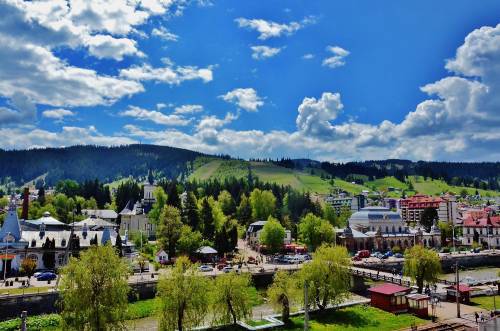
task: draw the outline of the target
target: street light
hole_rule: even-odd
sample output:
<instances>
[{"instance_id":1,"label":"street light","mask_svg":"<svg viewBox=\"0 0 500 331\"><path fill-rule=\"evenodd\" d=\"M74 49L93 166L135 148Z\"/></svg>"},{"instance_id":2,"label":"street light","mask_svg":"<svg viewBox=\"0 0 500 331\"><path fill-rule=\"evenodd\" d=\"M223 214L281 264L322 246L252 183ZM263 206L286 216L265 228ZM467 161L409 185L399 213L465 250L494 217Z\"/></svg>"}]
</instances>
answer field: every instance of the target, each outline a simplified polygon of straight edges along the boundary
<instances>
[{"instance_id":1,"label":"street light","mask_svg":"<svg viewBox=\"0 0 500 331\"><path fill-rule=\"evenodd\" d=\"M495 288L493 285L492 287L488 286L490 289L492 293L493 297L494 308L494 312L496 312L496 299Z\"/></svg>"},{"instance_id":2,"label":"street light","mask_svg":"<svg viewBox=\"0 0 500 331\"><path fill-rule=\"evenodd\" d=\"M6 281L6 274L7 266L8 250L8 246L9 240L11 236L11 232L8 232L7 235L4 240L7 243L5 252L4 265L4 273L3 278L4 284Z\"/></svg>"}]
</instances>

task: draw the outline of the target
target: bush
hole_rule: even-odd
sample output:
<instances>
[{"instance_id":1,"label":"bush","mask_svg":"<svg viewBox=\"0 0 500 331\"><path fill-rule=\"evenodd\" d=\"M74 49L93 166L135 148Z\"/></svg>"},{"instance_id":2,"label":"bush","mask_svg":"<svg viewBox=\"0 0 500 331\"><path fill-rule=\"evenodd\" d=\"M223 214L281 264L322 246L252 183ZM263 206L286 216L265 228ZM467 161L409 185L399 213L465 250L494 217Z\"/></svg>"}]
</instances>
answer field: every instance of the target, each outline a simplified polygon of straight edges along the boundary
<instances>
[{"instance_id":1,"label":"bush","mask_svg":"<svg viewBox=\"0 0 500 331\"><path fill-rule=\"evenodd\" d=\"M43 315L28 317L27 322L27 329L31 331L32 330L44 330L59 327L61 323L61 319L60 315L56 314L49 314L47 315ZM9 320L0 323L0 331L15 331L20 329L21 321L20 317L15 319Z\"/></svg>"},{"instance_id":2,"label":"bush","mask_svg":"<svg viewBox=\"0 0 500 331\"><path fill-rule=\"evenodd\" d=\"M400 246L395 246L392 248L392 252L395 254L397 253L401 253L403 252Z\"/></svg>"}]
</instances>

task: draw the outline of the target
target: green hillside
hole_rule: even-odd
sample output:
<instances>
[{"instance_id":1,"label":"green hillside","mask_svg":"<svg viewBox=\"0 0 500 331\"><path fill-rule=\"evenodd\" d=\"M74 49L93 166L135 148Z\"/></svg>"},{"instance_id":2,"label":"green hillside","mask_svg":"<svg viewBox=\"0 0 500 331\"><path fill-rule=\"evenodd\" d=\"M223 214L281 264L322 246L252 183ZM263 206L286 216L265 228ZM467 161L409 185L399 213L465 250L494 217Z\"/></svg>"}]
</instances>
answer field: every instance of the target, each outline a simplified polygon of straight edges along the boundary
<instances>
[{"instance_id":1,"label":"green hillside","mask_svg":"<svg viewBox=\"0 0 500 331\"><path fill-rule=\"evenodd\" d=\"M323 194L328 194L333 188L328 179L323 179L318 175L313 175L309 172L294 170L287 168L277 166L271 163L263 162L250 162L238 160L231 160L209 159L205 158L202 162L195 162L195 171L191 174L190 179L202 180L206 180L211 178L221 180L228 177L243 178L248 176L248 168L250 167L252 174L264 182L276 183L281 185L290 186L295 189L302 191L308 191L312 193ZM364 186L350 183L339 179L334 179L334 186L352 193L358 193L369 188Z\"/></svg>"},{"instance_id":2,"label":"green hillside","mask_svg":"<svg viewBox=\"0 0 500 331\"><path fill-rule=\"evenodd\" d=\"M308 168L302 171L281 167L269 162L250 162L239 160L225 160L205 157L197 159L194 164L195 171L190 175L190 179L202 180L213 179L223 180L228 177L243 178L247 178L249 166L253 175L263 182L276 183L282 185L288 185L295 189L302 191L307 191L318 194L329 194L333 188L338 188L353 194L361 193L363 190L376 191L384 191L388 197L400 197L403 189L407 195L412 195L416 193L431 195L438 195L445 192L452 192L458 194L465 188L469 194L475 194L475 188L465 187L451 186L440 180L423 179L423 177L415 176L410 177L414 187L414 191L410 191L407 184L391 176L377 179L372 181L368 181L363 185L353 183L337 178L333 179L333 187L330 179L321 178L322 171L319 169L314 169ZM482 190L478 190L482 196L499 196L500 192ZM389 187L395 188L394 191L388 192Z\"/></svg>"}]
</instances>

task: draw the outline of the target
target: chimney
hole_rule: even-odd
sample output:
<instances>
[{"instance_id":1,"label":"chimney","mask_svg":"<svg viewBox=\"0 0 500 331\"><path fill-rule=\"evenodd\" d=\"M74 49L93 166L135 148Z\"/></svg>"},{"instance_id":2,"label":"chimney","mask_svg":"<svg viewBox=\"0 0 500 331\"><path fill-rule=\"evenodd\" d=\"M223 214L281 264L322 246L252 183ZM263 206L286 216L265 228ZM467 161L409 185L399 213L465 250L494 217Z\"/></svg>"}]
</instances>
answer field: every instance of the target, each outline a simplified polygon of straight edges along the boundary
<instances>
[{"instance_id":1,"label":"chimney","mask_svg":"<svg viewBox=\"0 0 500 331\"><path fill-rule=\"evenodd\" d=\"M27 220L28 218L29 200L29 188L27 187L24 188L23 199L22 212L21 217L23 220Z\"/></svg>"}]
</instances>

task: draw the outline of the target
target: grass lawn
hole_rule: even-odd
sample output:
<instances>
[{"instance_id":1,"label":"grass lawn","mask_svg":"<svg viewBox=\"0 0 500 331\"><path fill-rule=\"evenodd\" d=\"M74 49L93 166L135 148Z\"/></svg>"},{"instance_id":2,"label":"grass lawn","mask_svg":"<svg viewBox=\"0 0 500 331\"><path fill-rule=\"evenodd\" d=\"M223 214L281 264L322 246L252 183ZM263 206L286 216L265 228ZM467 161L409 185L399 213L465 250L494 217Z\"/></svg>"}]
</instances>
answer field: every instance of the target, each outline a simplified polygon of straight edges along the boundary
<instances>
[{"instance_id":1,"label":"grass lawn","mask_svg":"<svg viewBox=\"0 0 500 331\"><path fill-rule=\"evenodd\" d=\"M475 305L488 310L493 310L494 308L494 299L495 297L496 304L497 309L500 309L500 295L496 295L494 298L493 296L489 296L475 297L471 298L471 302Z\"/></svg>"},{"instance_id":2,"label":"grass lawn","mask_svg":"<svg viewBox=\"0 0 500 331\"><path fill-rule=\"evenodd\" d=\"M372 307L354 306L335 311L328 311L320 315L317 314L311 315L309 325L311 331L349 331L354 330L377 331L382 331L398 330L406 327L410 327L412 323L419 324L427 323L428 321L419 318L408 314L395 315ZM292 325L285 328L284 330L301 331L304 327L304 321L303 316L292 317Z\"/></svg>"},{"instance_id":3,"label":"grass lawn","mask_svg":"<svg viewBox=\"0 0 500 331\"><path fill-rule=\"evenodd\" d=\"M22 294L43 293L48 291L51 287L30 287L22 289L20 288L15 288L4 287L0 288L0 295L17 295Z\"/></svg>"},{"instance_id":4,"label":"grass lawn","mask_svg":"<svg viewBox=\"0 0 500 331\"><path fill-rule=\"evenodd\" d=\"M264 325L269 324L269 321L265 320L248 320L244 322L253 327L260 326Z\"/></svg>"}]
</instances>

